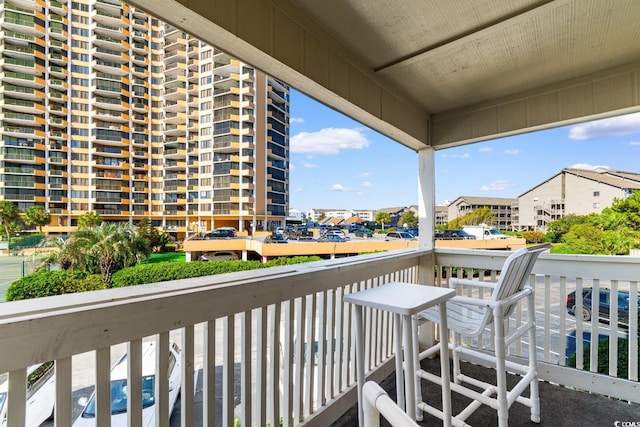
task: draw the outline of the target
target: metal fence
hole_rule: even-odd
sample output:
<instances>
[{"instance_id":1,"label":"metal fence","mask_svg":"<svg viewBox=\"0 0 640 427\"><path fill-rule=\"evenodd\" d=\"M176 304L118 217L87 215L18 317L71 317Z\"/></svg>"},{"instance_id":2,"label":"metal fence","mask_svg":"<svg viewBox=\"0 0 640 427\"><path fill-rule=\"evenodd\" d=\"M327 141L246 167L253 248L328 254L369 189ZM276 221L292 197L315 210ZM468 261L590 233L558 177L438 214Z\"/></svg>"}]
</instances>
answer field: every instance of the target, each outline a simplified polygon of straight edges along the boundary
<instances>
[{"instance_id":1,"label":"metal fence","mask_svg":"<svg viewBox=\"0 0 640 427\"><path fill-rule=\"evenodd\" d=\"M16 280L37 270L40 265L41 265L43 257L42 255L34 255L26 256L22 255L12 256L6 255L8 256L0 256L0 302L4 302L6 290L11 283Z\"/></svg>"}]
</instances>

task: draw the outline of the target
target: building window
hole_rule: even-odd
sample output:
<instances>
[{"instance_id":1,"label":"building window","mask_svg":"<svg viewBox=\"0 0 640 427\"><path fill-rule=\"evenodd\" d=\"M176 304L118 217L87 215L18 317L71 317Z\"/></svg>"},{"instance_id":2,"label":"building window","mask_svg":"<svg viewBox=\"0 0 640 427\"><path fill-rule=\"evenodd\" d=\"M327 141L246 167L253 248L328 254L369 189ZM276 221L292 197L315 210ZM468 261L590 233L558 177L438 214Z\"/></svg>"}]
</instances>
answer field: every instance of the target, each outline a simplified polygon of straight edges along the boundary
<instances>
[{"instance_id":1,"label":"building window","mask_svg":"<svg viewBox=\"0 0 640 427\"><path fill-rule=\"evenodd\" d=\"M593 194L594 197L598 197L600 196L600 192L598 191L594 191Z\"/></svg>"},{"instance_id":2,"label":"building window","mask_svg":"<svg viewBox=\"0 0 640 427\"><path fill-rule=\"evenodd\" d=\"M593 203L593 208L595 209L599 209L600 207L600 203L596 202L597 203Z\"/></svg>"}]
</instances>

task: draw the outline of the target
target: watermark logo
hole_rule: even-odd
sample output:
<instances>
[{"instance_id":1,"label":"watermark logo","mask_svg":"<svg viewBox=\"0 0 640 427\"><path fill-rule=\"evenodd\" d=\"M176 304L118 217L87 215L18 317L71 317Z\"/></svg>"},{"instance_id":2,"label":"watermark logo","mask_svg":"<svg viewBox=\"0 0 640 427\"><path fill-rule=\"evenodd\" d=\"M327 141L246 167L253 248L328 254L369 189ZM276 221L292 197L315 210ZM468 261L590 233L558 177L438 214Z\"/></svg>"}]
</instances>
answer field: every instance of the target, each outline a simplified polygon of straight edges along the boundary
<instances>
[{"instance_id":1,"label":"watermark logo","mask_svg":"<svg viewBox=\"0 0 640 427\"><path fill-rule=\"evenodd\" d=\"M640 427L640 421L614 421L614 426L617 427Z\"/></svg>"}]
</instances>

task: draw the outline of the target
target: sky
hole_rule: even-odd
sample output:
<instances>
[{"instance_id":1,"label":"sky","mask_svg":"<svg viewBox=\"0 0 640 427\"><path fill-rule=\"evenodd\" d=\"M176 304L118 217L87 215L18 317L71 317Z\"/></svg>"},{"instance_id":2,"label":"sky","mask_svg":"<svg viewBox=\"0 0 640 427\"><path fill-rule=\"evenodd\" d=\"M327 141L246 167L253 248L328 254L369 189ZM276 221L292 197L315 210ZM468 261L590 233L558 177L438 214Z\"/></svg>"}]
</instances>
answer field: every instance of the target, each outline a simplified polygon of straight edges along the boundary
<instances>
[{"instance_id":1,"label":"sky","mask_svg":"<svg viewBox=\"0 0 640 427\"><path fill-rule=\"evenodd\" d=\"M291 131L290 136L290 208L305 212L311 209L334 209L375 210L387 207L403 207L418 204L418 156L415 152L351 119L292 89L290 108ZM485 142L437 151L435 155L436 203L440 204L464 196L515 198L568 167L591 169L598 167L627 171L640 172L640 113L497 139Z\"/></svg>"}]
</instances>

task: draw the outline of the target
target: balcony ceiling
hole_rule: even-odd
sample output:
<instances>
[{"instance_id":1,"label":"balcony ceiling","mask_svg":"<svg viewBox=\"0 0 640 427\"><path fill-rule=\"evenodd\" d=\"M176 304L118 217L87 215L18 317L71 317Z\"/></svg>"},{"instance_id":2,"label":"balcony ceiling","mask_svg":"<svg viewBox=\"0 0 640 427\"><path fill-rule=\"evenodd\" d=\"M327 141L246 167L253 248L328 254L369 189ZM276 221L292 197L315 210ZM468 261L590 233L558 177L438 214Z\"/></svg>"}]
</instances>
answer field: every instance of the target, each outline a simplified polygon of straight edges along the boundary
<instances>
[{"instance_id":1,"label":"balcony ceiling","mask_svg":"<svg viewBox=\"0 0 640 427\"><path fill-rule=\"evenodd\" d=\"M382 1L360 0L217 0L133 0L132 3L286 82L299 90L416 150L430 145L437 149L522 132L640 110L640 6L637 0L392 0Z\"/></svg>"}]
</instances>

